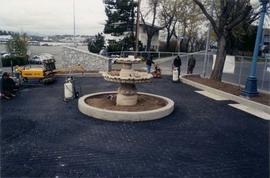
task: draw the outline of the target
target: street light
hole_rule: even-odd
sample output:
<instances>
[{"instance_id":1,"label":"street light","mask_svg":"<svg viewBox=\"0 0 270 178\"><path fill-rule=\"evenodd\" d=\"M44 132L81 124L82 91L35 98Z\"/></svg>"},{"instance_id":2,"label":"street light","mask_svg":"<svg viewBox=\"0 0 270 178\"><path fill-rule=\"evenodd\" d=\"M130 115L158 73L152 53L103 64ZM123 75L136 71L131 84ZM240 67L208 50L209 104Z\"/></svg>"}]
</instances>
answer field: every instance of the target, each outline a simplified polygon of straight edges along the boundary
<instances>
[{"instance_id":1,"label":"street light","mask_svg":"<svg viewBox=\"0 0 270 178\"><path fill-rule=\"evenodd\" d=\"M246 89L242 90L241 95L245 96L250 97L258 96L257 86L256 69L257 61L259 50L260 45L261 41L263 27L265 15L267 11L267 5L269 1L267 0L260 0L262 7L260 14L260 19L257 31L255 46L253 53L253 55L250 73L249 78L248 76L246 83L245 88Z\"/></svg>"}]
</instances>

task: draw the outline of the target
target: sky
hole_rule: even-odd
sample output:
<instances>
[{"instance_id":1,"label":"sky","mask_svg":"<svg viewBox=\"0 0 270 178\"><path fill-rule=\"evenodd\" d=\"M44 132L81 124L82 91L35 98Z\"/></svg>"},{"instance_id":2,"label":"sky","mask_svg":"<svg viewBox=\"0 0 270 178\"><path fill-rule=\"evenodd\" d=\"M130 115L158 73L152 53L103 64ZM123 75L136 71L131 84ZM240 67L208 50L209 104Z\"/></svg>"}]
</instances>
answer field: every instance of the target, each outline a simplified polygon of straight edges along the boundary
<instances>
[{"instance_id":1,"label":"sky","mask_svg":"<svg viewBox=\"0 0 270 178\"><path fill-rule=\"evenodd\" d=\"M25 32L38 35L72 34L73 34L73 0L0 0L0 30L7 30L17 32ZM103 31L104 26L106 19L105 8L102 0L75 0L76 34L87 35L94 35L98 33ZM143 0L142 7L146 6L146 1L148 0ZM259 0L250 0L255 3Z\"/></svg>"},{"instance_id":2,"label":"sky","mask_svg":"<svg viewBox=\"0 0 270 178\"><path fill-rule=\"evenodd\" d=\"M73 0L0 0L0 30L7 30L19 32L30 32L36 34L44 35L65 34L73 34ZM102 32L103 30L106 18L105 9L103 2L103 0L75 0L76 34L93 35L99 32Z\"/></svg>"}]
</instances>

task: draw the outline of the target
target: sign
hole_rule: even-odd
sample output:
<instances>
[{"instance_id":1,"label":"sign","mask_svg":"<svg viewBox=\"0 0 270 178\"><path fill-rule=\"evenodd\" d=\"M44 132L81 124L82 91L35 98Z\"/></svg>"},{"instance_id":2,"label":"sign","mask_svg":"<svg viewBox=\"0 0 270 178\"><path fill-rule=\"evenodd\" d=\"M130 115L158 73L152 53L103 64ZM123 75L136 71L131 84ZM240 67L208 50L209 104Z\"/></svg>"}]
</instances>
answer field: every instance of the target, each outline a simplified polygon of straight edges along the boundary
<instances>
[{"instance_id":1,"label":"sign","mask_svg":"<svg viewBox=\"0 0 270 178\"><path fill-rule=\"evenodd\" d=\"M235 56L233 56L227 55L225 61L223 71L223 73L228 73L233 74L235 69ZM212 69L213 71L214 67L216 60L216 55L213 55L213 60Z\"/></svg>"}]
</instances>

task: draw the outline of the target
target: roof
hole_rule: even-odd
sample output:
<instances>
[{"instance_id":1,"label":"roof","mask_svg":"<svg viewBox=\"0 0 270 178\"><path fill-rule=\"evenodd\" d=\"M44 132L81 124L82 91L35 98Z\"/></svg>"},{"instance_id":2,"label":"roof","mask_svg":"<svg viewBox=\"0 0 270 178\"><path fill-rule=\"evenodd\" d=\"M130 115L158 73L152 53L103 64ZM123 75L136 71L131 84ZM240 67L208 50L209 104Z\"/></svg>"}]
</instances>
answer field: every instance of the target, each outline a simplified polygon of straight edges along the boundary
<instances>
[{"instance_id":1,"label":"roof","mask_svg":"<svg viewBox=\"0 0 270 178\"><path fill-rule=\"evenodd\" d=\"M145 22L145 24L141 21L140 20L140 25L150 26L151 28L152 24L148 22ZM160 26L154 25L154 28L162 28Z\"/></svg>"}]
</instances>

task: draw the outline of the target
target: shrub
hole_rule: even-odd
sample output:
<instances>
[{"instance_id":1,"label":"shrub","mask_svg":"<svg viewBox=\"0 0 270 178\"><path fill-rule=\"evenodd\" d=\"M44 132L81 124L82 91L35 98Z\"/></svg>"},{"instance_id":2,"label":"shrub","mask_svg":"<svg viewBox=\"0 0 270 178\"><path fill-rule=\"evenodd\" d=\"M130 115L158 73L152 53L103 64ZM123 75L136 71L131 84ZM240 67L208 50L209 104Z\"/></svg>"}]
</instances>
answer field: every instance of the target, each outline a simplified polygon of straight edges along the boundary
<instances>
[{"instance_id":1,"label":"shrub","mask_svg":"<svg viewBox=\"0 0 270 178\"><path fill-rule=\"evenodd\" d=\"M13 62L13 66L18 65L20 66L28 64L28 57L26 56L27 57L17 56L9 56L11 57L6 57L2 58L2 63L3 67L10 67L11 65L11 61Z\"/></svg>"}]
</instances>

